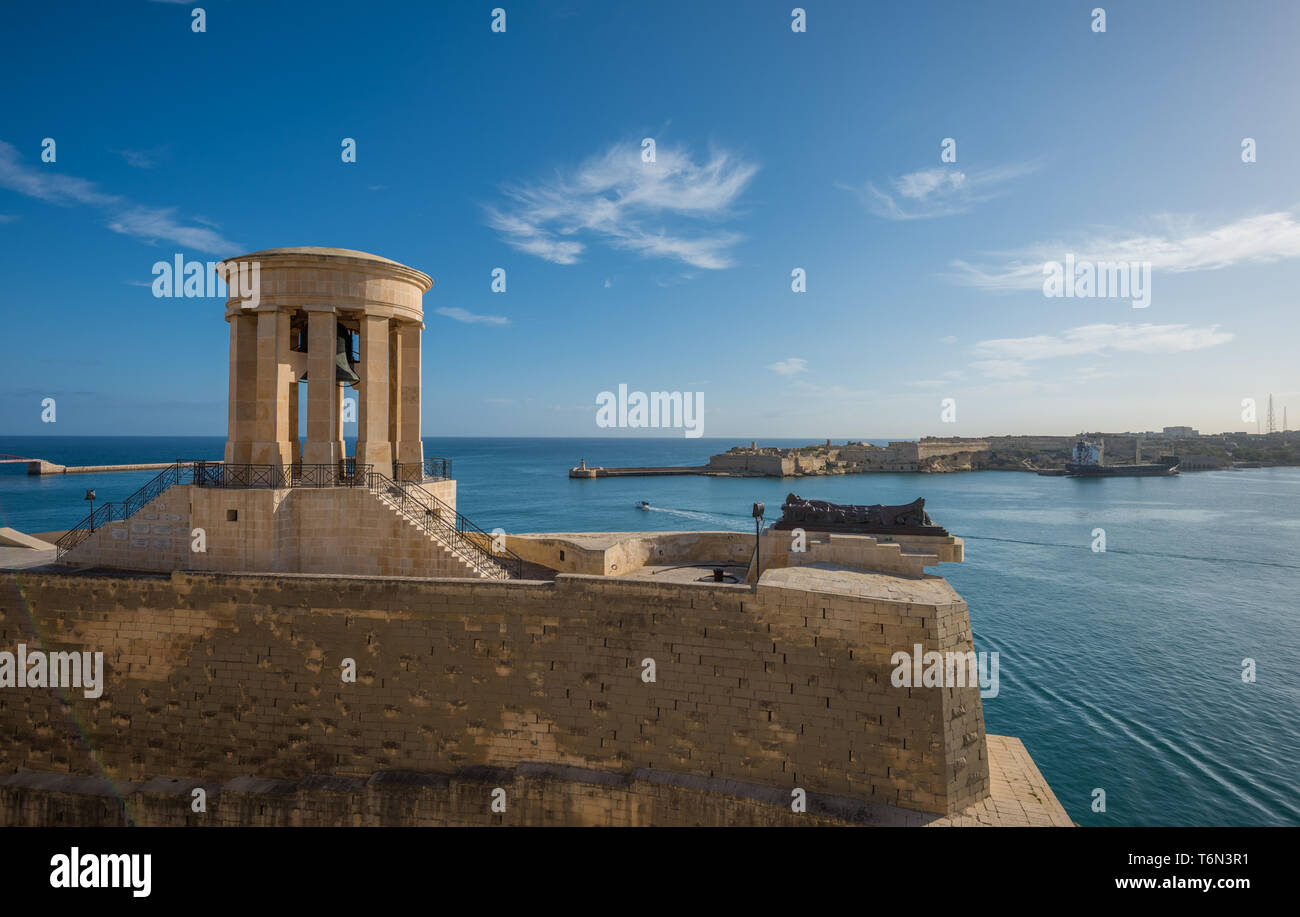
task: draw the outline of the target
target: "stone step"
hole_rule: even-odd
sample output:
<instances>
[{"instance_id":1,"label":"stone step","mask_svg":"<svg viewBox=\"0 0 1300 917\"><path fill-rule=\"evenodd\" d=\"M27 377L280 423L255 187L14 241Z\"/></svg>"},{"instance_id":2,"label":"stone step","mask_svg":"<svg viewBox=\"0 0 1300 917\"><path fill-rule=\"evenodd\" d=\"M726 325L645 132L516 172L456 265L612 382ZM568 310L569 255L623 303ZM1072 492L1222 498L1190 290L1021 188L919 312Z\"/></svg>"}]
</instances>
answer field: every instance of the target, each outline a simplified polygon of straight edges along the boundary
<instances>
[{"instance_id":1,"label":"stone step","mask_svg":"<svg viewBox=\"0 0 1300 917\"><path fill-rule=\"evenodd\" d=\"M372 490L371 493L384 505L400 517L410 526L421 534L432 544L436 545L449 555L464 568L467 573L484 578L508 579L508 571L491 564L491 572L485 572L479 569L472 556L455 544L448 542L424 526L419 518L382 492Z\"/></svg>"}]
</instances>

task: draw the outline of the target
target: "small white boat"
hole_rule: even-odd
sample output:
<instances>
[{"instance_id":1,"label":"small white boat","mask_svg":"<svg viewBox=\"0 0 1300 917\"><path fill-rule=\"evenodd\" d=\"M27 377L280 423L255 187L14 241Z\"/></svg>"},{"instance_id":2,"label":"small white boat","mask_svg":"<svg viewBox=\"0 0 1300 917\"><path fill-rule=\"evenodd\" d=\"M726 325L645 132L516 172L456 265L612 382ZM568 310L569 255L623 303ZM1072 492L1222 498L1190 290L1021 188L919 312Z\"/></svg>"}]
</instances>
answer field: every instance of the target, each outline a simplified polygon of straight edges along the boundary
<instances>
[{"instance_id":1,"label":"small white boat","mask_svg":"<svg viewBox=\"0 0 1300 917\"><path fill-rule=\"evenodd\" d=\"M644 500L640 501L637 501L635 505L637 509L644 510L648 510L650 506L649 502Z\"/></svg>"}]
</instances>

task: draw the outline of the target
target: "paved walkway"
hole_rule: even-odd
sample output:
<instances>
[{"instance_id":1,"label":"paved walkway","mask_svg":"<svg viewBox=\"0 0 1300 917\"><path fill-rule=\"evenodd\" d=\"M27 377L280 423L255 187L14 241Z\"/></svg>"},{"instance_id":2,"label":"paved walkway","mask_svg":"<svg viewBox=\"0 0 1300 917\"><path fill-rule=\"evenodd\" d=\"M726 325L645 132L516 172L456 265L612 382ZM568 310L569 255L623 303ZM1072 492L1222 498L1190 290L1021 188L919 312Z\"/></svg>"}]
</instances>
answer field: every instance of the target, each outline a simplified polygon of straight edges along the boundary
<instances>
[{"instance_id":1,"label":"paved walkway","mask_svg":"<svg viewBox=\"0 0 1300 917\"><path fill-rule=\"evenodd\" d=\"M1039 771L1022 742L1016 737L986 735L990 768L990 795L985 801L969 808L960 815L938 819L926 824L930 826L1070 827L1073 823Z\"/></svg>"},{"instance_id":2,"label":"paved walkway","mask_svg":"<svg viewBox=\"0 0 1300 917\"><path fill-rule=\"evenodd\" d=\"M0 546L0 570L14 570L40 566L55 563L57 550L36 550L28 548Z\"/></svg>"}]
</instances>

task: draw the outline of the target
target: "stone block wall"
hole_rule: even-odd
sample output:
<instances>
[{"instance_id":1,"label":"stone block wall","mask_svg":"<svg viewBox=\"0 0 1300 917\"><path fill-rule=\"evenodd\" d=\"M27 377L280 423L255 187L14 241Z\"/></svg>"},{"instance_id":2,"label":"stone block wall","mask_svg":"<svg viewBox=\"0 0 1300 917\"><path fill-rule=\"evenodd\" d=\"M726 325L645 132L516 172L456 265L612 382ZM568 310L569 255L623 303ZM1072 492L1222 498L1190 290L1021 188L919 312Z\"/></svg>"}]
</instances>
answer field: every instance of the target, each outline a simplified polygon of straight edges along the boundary
<instances>
[{"instance_id":1,"label":"stone block wall","mask_svg":"<svg viewBox=\"0 0 1300 917\"><path fill-rule=\"evenodd\" d=\"M804 550L795 552L796 542L791 530L768 528L760 539L761 570L820 564L832 564L911 577L922 577L926 566L934 566L941 562L961 562L963 550L961 540L953 537L914 537L904 542L861 535L805 531L802 543ZM752 583L756 570L751 562L747 579Z\"/></svg>"},{"instance_id":2,"label":"stone block wall","mask_svg":"<svg viewBox=\"0 0 1300 917\"><path fill-rule=\"evenodd\" d=\"M78 566L160 571L195 570L268 572L321 572L368 575L475 577L473 569L362 487L271 489L231 489L175 485L128 519L104 526L66 555L64 561ZM455 481L428 482L423 487L455 509ZM204 551L195 551L195 529L202 529Z\"/></svg>"},{"instance_id":3,"label":"stone block wall","mask_svg":"<svg viewBox=\"0 0 1300 917\"><path fill-rule=\"evenodd\" d=\"M341 827L610 826L922 826L940 820L932 815L819 794L807 794L805 812L793 812L789 790L643 769L624 775L564 766L524 763L515 768L468 767L448 774L384 771L369 777L311 777L298 781L238 777L222 784L182 778L158 778L142 783L113 784L104 779L32 772L0 778L0 826L164 826ZM194 812L195 789L203 790L203 811ZM502 791L503 811L493 811L495 792Z\"/></svg>"},{"instance_id":4,"label":"stone block wall","mask_svg":"<svg viewBox=\"0 0 1300 917\"><path fill-rule=\"evenodd\" d=\"M522 534L506 536L505 546L527 561L540 564L556 571L594 575L625 575L647 565L661 565L685 563L749 563L754 551L754 535L734 532L653 532L649 533L587 533L567 535Z\"/></svg>"},{"instance_id":5,"label":"stone block wall","mask_svg":"<svg viewBox=\"0 0 1300 917\"><path fill-rule=\"evenodd\" d=\"M244 777L289 780L326 776L368 777L384 770L447 772L466 766L513 767L526 762L571 766L624 775L641 768L833 795L927 812L953 814L988 794L988 766L979 688L897 688L890 681L896 650L972 650L966 605L944 580L804 568L769 571L759 587L664 583L562 575L554 583L195 573L109 577L32 573L0 575L0 650L42 646L48 651L103 651L108 672L102 697L88 699L79 690L0 688L0 773L44 771L136 781L172 774L219 782ZM656 681L642 680L644 659L655 660ZM343 680L345 659L355 660L356 682Z\"/></svg>"}]
</instances>

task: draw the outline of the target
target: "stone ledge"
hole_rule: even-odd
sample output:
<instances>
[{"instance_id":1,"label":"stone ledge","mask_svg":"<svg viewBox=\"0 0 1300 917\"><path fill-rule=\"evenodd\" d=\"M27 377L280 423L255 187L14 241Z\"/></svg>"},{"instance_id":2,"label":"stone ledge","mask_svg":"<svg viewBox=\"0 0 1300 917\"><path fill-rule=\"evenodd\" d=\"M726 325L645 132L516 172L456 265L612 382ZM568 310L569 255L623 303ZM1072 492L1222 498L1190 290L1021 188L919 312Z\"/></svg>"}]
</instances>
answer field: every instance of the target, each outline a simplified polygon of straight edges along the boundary
<instances>
[{"instance_id":1,"label":"stone ledge","mask_svg":"<svg viewBox=\"0 0 1300 917\"><path fill-rule=\"evenodd\" d=\"M367 778L317 774L296 782L247 776L216 784L194 779L159 777L140 783L113 784L108 778L48 773L26 772L0 777L0 816L6 824L27 824L34 813L72 825L79 818L96 825L155 824L337 824L340 813L353 824L390 825L392 793L413 793L412 802L401 809L401 825L550 824L661 825L792 825L901 827L988 826L1068 826L1072 823L1018 738L989 735L990 797L955 816L945 817L827 794L807 793L807 813L791 812L791 789L647 768L625 774L543 762L524 762L513 768L468 765L450 774L382 770ZM453 784L508 787L510 817L489 815L478 800L468 805ZM191 815L189 803L192 789L205 788L209 807L207 815ZM108 810L77 803L96 798L116 799ZM340 808L339 794L351 794L359 799ZM468 811L456 812L458 802Z\"/></svg>"}]
</instances>

